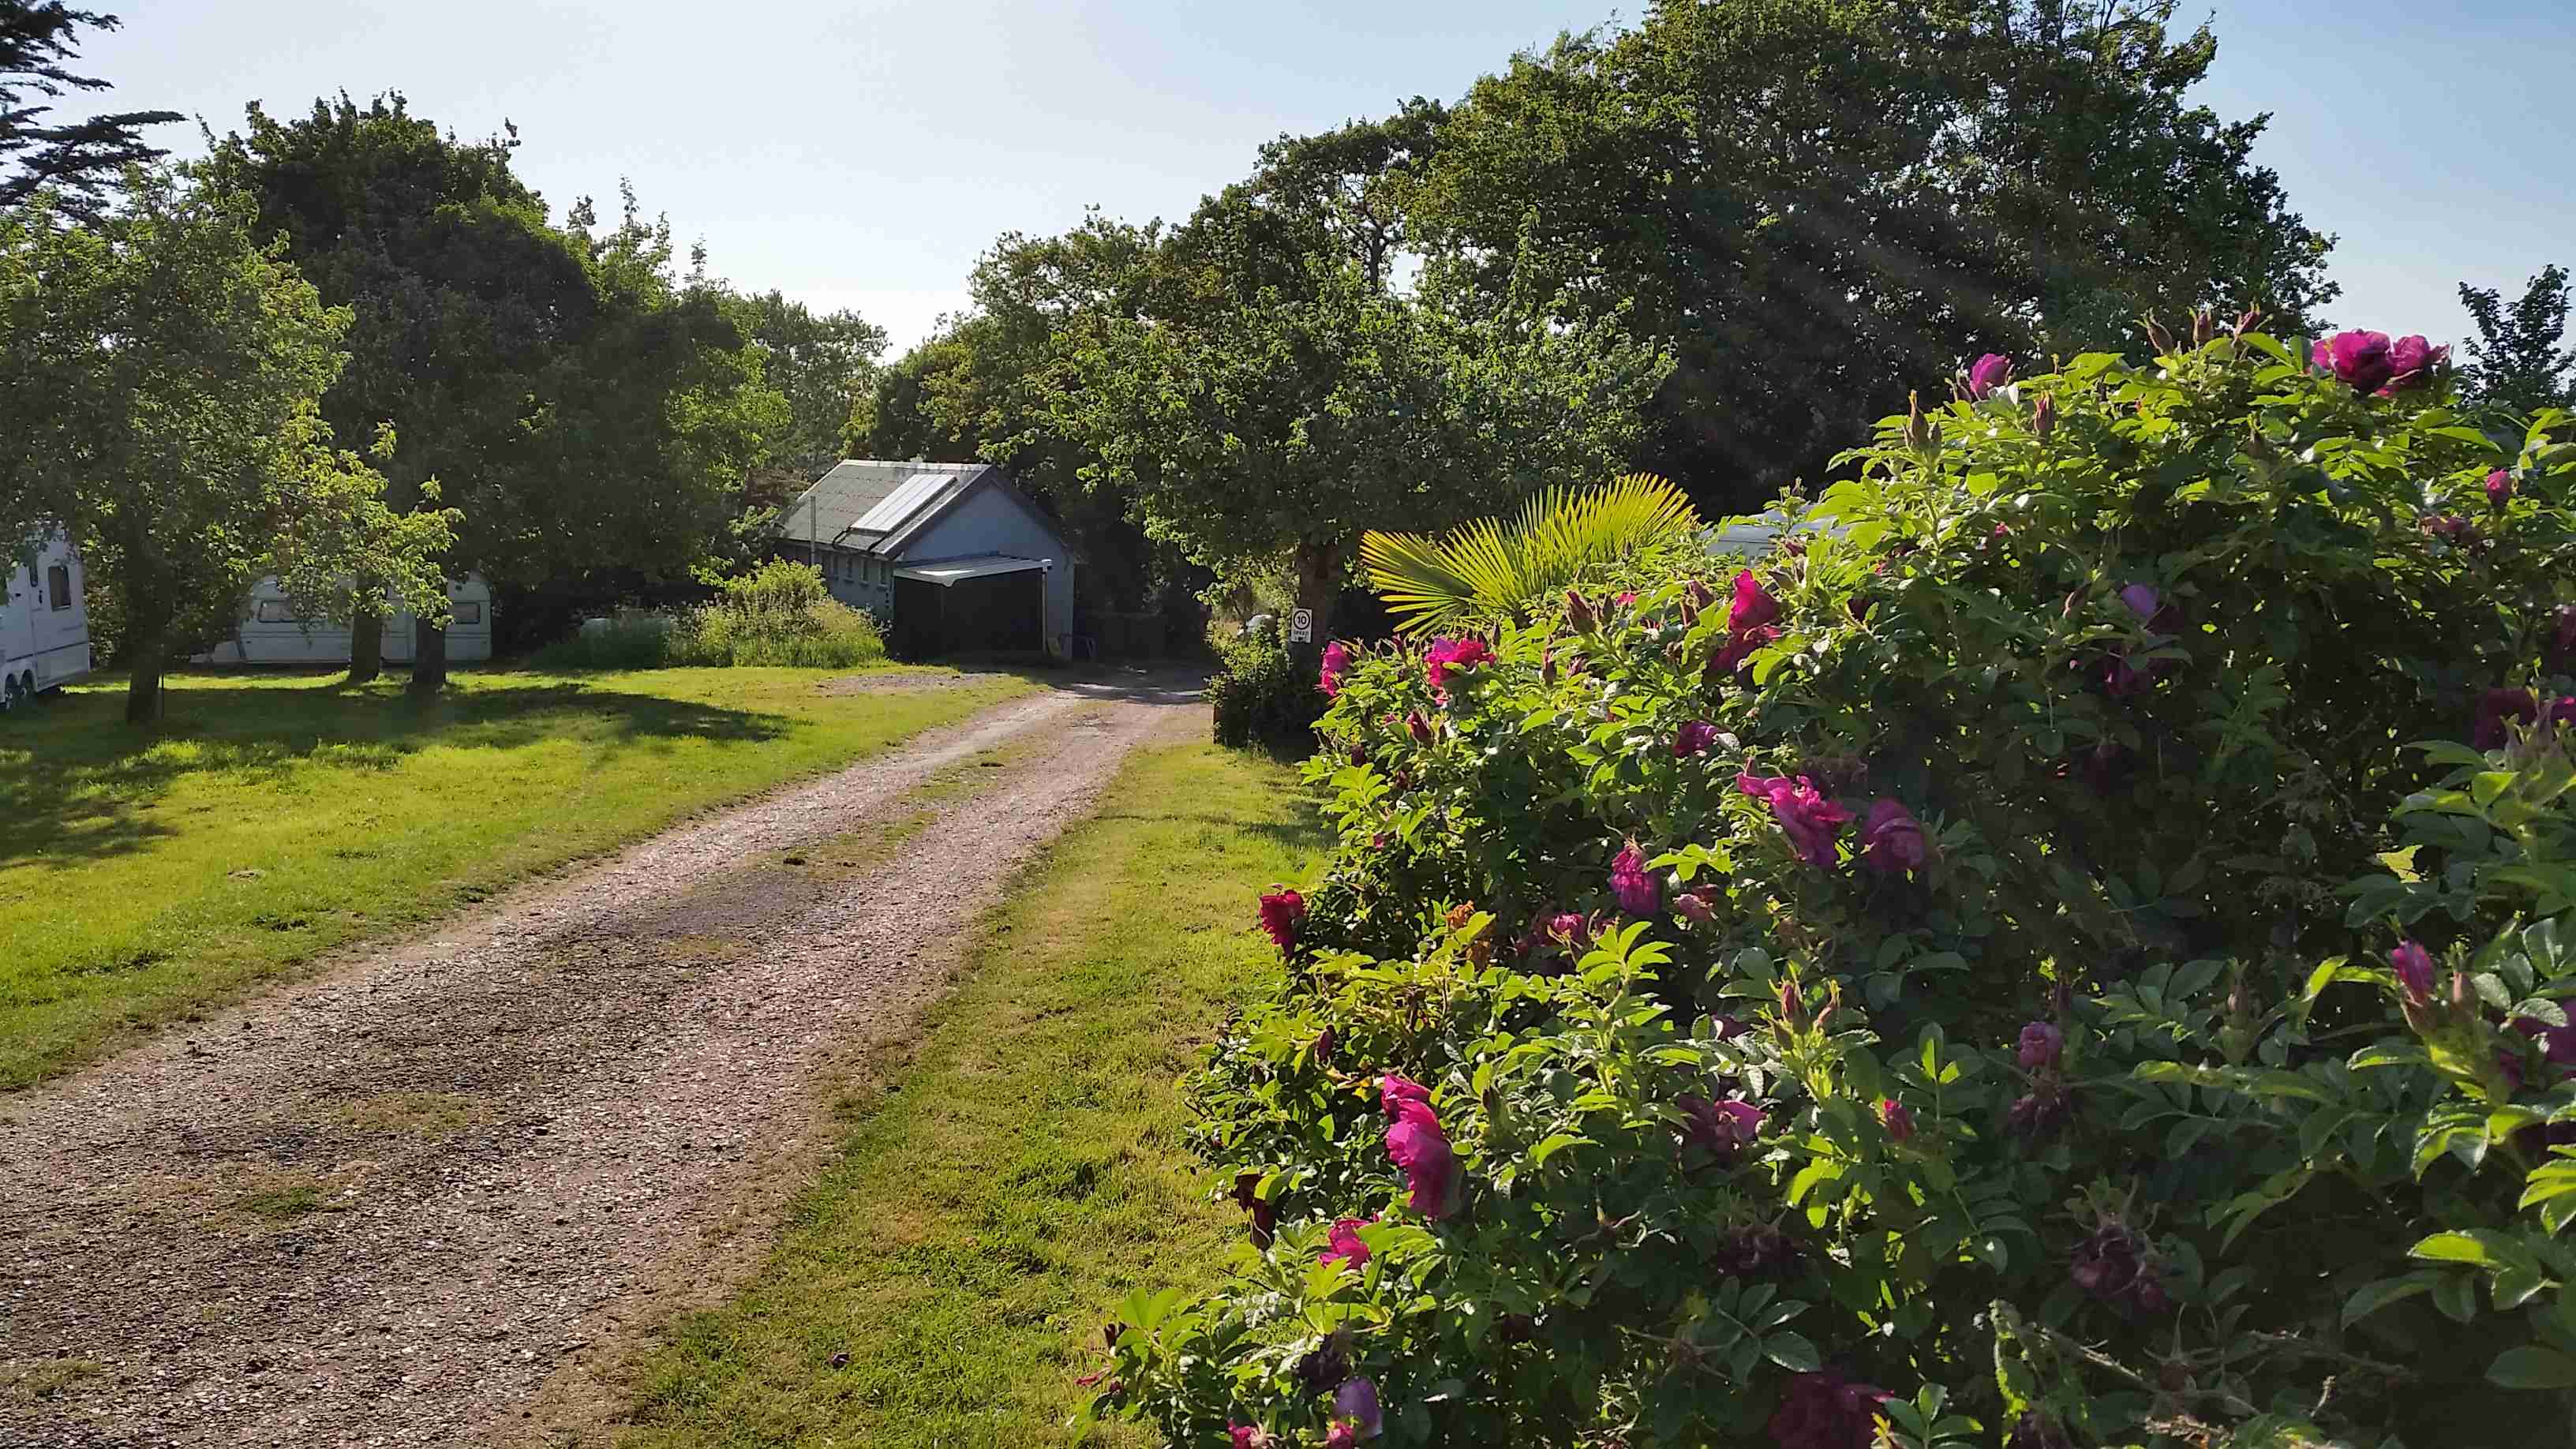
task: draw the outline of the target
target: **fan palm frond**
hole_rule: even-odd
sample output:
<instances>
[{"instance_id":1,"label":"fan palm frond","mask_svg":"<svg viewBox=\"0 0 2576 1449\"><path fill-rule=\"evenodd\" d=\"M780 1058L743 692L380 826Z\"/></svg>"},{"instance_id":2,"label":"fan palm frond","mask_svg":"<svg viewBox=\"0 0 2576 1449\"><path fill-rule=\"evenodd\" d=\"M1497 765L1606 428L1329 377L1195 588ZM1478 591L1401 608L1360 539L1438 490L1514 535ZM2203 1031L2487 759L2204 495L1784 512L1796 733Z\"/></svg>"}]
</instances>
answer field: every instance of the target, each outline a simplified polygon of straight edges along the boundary
<instances>
[{"instance_id":1,"label":"fan palm frond","mask_svg":"<svg viewBox=\"0 0 2576 1449\"><path fill-rule=\"evenodd\" d=\"M1686 496L1668 480L1639 472L1590 489L1551 488L1531 497L1509 524L1482 518L1437 537L1370 531L1360 541L1360 556L1370 583L1397 617L1399 631L1413 635L1456 630L1523 616L1531 607L1578 582L1587 571L1633 557L1660 542L1696 534L1701 522Z\"/></svg>"}]
</instances>

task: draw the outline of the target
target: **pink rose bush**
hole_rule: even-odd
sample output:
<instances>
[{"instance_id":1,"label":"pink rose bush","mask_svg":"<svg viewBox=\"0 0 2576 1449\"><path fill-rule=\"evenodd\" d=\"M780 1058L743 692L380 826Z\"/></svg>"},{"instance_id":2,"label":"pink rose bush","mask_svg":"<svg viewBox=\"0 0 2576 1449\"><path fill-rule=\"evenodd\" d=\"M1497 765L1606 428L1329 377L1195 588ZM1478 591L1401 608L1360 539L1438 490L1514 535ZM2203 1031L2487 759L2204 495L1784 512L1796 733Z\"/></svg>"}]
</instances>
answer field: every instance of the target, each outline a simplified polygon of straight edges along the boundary
<instances>
[{"instance_id":1,"label":"pink rose bush","mask_svg":"<svg viewBox=\"0 0 2576 1449\"><path fill-rule=\"evenodd\" d=\"M2511 421L2459 404L2437 347L2362 333L2306 343L2203 324L2149 367L2092 354L2041 376L1971 366L1954 403L1886 422L1811 493L1779 499L1803 545L1750 558L1658 557L1476 627L1473 663L1392 647L1350 662L1308 774L1338 844L1305 882L1287 970L1231 1020L1188 1083L1192 1143L1226 1184L1248 1173L1275 1220L1220 1273L1139 1292L1092 1412L1151 1419L1174 1444L1222 1443L1249 1425L1281 1446L1482 1444L1779 1449L2412 1446L2556 1440L2576 1362L2576 764L2560 701L2576 698L2576 453L2564 423Z\"/></svg>"}]
</instances>

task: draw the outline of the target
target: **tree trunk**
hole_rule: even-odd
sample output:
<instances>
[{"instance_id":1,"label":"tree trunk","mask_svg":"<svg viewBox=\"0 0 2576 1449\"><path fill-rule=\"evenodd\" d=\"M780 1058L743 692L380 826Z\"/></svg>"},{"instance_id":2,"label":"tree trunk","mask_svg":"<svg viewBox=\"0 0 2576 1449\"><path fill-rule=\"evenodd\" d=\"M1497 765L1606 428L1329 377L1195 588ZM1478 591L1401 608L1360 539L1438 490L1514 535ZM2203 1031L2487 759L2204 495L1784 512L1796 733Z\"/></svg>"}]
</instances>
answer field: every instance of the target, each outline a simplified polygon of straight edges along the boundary
<instances>
[{"instance_id":1,"label":"tree trunk","mask_svg":"<svg viewBox=\"0 0 2576 1449\"><path fill-rule=\"evenodd\" d=\"M447 680L446 639L444 630L432 624L425 618L415 619L415 657L411 685L414 690L434 690L443 688Z\"/></svg>"},{"instance_id":2,"label":"tree trunk","mask_svg":"<svg viewBox=\"0 0 2576 1449\"><path fill-rule=\"evenodd\" d=\"M163 679L167 650L164 634L161 629L137 630L130 627L125 647L130 659L129 689L125 713L125 720L131 724L150 724L161 719L163 712Z\"/></svg>"},{"instance_id":3,"label":"tree trunk","mask_svg":"<svg viewBox=\"0 0 2576 1449\"><path fill-rule=\"evenodd\" d=\"M1298 606L1312 612L1312 637L1308 643L1290 646L1304 657L1319 657L1324 643L1329 639L1333 604L1339 591L1340 577L1338 566L1339 544L1334 541L1301 541L1294 550Z\"/></svg>"},{"instance_id":4,"label":"tree trunk","mask_svg":"<svg viewBox=\"0 0 2576 1449\"><path fill-rule=\"evenodd\" d=\"M383 655L382 648L385 619L375 601L361 595L353 611L350 632L350 659L347 683L362 684L378 679L382 672Z\"/></svg>"}]
</instances>

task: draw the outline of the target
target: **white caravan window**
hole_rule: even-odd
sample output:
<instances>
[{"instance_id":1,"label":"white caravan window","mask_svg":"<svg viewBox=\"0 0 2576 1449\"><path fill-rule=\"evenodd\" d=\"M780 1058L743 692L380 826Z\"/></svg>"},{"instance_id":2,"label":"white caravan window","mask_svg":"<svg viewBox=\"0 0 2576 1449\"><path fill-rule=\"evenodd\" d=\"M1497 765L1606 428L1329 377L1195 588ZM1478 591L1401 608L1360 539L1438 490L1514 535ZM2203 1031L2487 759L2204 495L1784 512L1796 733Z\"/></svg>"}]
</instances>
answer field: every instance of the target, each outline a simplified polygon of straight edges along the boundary
<instances>
[{"instance_id":1,"label":"white caravan window","mask_svg":"<svg viewBox=\"0 0 2576 1449\"><path fill-rule=\"evenodd\" d=\"M284 601L261 601L256 605L255 620L260 623L287 623L296 621L296 616L292 613L290 605Z\"/></svg>"},{"instance_id":2,"label":"white caravan window","mask_svg":"<svg viewBox=\"0 0 2576 1449\"><path fill-rule=\"evenodd\" d=\"M47 574L50 609L63 610L72 607L72 601L68 569L66 565L57 564L50 567Z\"/></svg>"},{"instance_id":3,"label":"white caravan window","mask_svg":"<svg viewBox=\"0 0 2576 1449\"><path fill-rule=\"evenodd\" d=\"M478 624L482 622L482 605L478 602L456 604L453 610L454 618L453 622L457 624Z\"/></svg>"}]
</instances>

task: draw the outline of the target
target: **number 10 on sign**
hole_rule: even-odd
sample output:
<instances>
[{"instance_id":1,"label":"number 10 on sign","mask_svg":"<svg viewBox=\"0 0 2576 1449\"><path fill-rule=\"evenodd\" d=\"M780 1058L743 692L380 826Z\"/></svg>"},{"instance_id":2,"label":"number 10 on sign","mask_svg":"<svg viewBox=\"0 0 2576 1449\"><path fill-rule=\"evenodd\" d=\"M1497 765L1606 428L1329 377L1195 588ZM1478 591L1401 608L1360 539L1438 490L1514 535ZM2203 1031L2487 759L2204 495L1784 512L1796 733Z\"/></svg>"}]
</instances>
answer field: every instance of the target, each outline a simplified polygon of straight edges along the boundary
<instances>
[{"instance_id":1,"label":"number 10 on sign","mask_svg":"<svg viewBox=\"0 0 2576 1449\"><path fill-rule=\"evenodd\" d=\"M1311 642L1313 637L1313 610L1304 608L1299 608L1292 611L1290 624L1289 637L1290 642Z\"/></svg>"}]
</instances>

